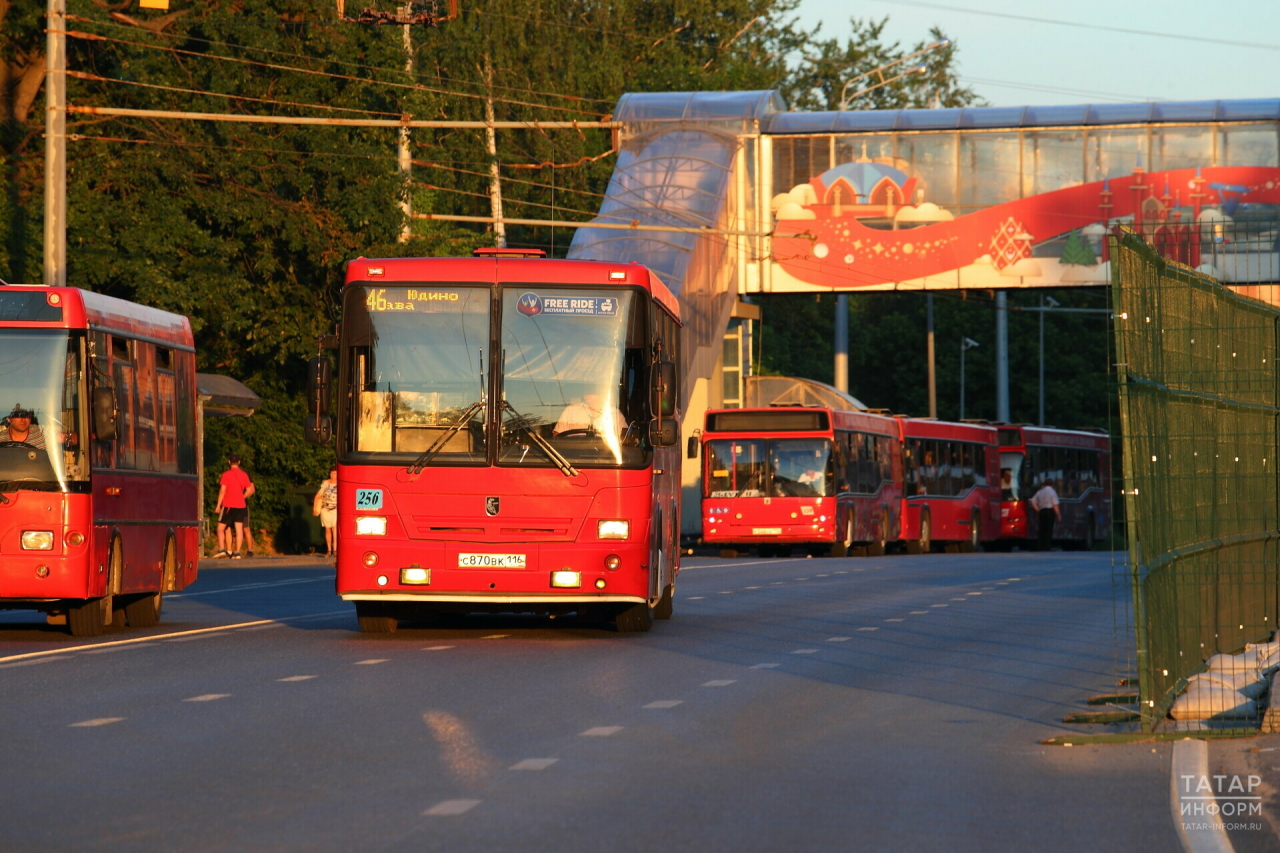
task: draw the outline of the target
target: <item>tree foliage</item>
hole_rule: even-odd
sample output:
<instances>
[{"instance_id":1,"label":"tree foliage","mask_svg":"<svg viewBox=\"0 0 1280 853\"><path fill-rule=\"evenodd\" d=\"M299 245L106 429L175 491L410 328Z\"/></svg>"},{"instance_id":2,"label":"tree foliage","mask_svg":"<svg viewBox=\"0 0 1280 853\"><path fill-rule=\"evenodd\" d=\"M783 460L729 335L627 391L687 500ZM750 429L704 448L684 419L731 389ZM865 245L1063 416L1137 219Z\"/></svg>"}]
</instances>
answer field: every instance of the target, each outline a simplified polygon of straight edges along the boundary
<instances>
[{"instance_id":1,"label":"tree foliage","mask_svg":"<svg viewBox=\"0 0 1280 853\"><path fill-rule=\"evenodd\" d=\"M201 371L233 375L265 400L253 418L210 420L205 455L213 472L230 451L240 452L259 486L254 526L276 528L287 516L288 490L323 478L333 450L309 448L301 441L301 389L317 335L332 330L345 261L360 256L461 255L493 237L437 220L412 220L408 241L400 202L408 196L416 213L488 215L490 159L482 130L413 131L411 185L397 172L397 128L267 125L167 119L115 118L74 113L68 117L68 271L71 284L191 316ZM497 120L602 119L625 91L781 89L805 107L847 75L902 51L879 40L883 22L855 23L855 37L843 45L799 28L794 12L799 0L533 0L519 4L477 0L437 28L413 27L406 55L403 28L341 21L331 0L173 0L171 12L139 9L133 0L70 0L68 96L72 105L289 116L484 119L490 105ZM0 148L8 202L0 217L0 279L40 281L44 98L35 94L44 66L44 22L39 5L0 0ZM497 152L507 217L586 219L596 210L614 164L607 131L502 131ZM970 97L953 85L953 48L931 54L938 82L930 89L923 76L878 92L867 104L917 104L941 91L946 103ZM563 252L569 241L562 230L513 228L510 241Z\"/></svg>"}]
</instances>

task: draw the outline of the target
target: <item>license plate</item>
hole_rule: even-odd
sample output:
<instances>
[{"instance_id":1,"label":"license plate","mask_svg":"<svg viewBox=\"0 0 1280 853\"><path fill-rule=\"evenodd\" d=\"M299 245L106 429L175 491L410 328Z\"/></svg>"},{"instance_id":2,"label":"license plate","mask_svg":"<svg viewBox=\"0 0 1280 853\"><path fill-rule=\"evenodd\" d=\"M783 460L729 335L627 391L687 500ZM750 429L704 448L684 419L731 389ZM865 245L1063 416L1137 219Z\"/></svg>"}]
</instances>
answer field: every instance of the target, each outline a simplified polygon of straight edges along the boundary
<instances>
[{"instance_id":1,"label":"license plate","mask_svg":"<svg viewBox=\"0 0 1280 853\"><path fill-rule=\"evenodd\" d=\"M778 527L769 527L767 528L752 528L752 535L782 535L782 528Z\"/></svg>"},{"instance_id":2,"label":"license plate","mask_svg":"<svg viewBox=\"0 0 1280 853\"><path fill-rule=\"evenodd\" d=\"M462 553L459 553L457 566L461 568L526 569L526 554Z\"/></svg>"}]
</instances>

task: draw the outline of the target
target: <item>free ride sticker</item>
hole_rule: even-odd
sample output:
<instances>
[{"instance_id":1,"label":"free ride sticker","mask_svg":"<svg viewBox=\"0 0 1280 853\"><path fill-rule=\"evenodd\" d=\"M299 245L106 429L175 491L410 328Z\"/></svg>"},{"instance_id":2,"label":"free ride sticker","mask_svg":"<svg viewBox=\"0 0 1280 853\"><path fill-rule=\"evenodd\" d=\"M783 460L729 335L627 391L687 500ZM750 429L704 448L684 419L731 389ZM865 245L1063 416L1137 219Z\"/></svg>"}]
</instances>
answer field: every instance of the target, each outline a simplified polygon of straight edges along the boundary
<instances>
[{"instance_id":1,"label":"free ride sticker","mask_svg":"<svg viewBox=\"0 0 1280 853\"><path fill-rule=\"evenodd\" d=\"M522 569L526 568L526 554L464 553L459 553L457 566L461 568Z\"/></svg>"},{"instance_id":2,"label":"free ride sticker","mask_svg":"<svg viewBox=\"0 0 1280 853\"><path fill-rule=\"evenodd\" d=\"M356 489L355 506L357 510L374 510L381 509L383 505L383 491L380 489Z\"/></svg>"},{"instance_id":3,"label":"free ride sticker","mask_svg":"<svg viewBox=\"0 0 1280 853\"><path fill-rule=\"evenodd\" d=\"M543 315L596 316L616 316L618 312L618 299L614 297L560 296L544 296L531 292L525 292L518 298L517 307L518 312L528 317Z\"/></svg>"}]
</instances>

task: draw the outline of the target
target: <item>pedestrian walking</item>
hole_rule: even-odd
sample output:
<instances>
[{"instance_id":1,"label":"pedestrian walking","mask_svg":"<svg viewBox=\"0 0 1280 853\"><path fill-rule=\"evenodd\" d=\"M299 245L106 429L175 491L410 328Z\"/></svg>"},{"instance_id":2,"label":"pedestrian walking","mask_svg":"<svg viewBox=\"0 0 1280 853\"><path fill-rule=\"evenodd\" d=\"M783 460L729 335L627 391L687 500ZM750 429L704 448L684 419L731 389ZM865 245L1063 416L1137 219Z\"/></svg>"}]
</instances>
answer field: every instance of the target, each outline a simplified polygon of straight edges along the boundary
<instances>
[{"instance_id":1,"label":"pedestrian walking","mask_svg":"<svg viewBox=\"0 0 1280 853\"><path fill-rule=\"evenodd\" d=\"M336 466L330 468L327 479L322 482L313 500L313 515L319 517L324 531L327 551L326 557L335 557L337 544L337 510L338 504L337 471Z\"/></svg>"},{"instance_id":2,"label":"pedestrian walking","mask_svg":"<svg viewBox=\"0 0 1280 853\"><path fill-rule=\"evenodd\" d=\"M218 518L217 532L220 550L213 557L229 557L239 559L248 520L247 499L255 493L256 488L247 474L240 468L241 458L239 454L233 453L228 456L229 469L221 475L219 492L215 508ZM232 543L232 530L234 530L234 550L230 547Z\"/></svg>"},{"instance_id":3,"label":"pedestrian walking","mask_svg":"<svg viewBox=\"0 0 1280 853\"><path fill-rule=\"evenodd\" d=\"M1058 494L1049 480L1045 480L1044 484L1032 497L1030 503L1037 513L1038 549L1046 552L1051 546L1055 523L1061 519Z\"/></svg>"}]
</instances>

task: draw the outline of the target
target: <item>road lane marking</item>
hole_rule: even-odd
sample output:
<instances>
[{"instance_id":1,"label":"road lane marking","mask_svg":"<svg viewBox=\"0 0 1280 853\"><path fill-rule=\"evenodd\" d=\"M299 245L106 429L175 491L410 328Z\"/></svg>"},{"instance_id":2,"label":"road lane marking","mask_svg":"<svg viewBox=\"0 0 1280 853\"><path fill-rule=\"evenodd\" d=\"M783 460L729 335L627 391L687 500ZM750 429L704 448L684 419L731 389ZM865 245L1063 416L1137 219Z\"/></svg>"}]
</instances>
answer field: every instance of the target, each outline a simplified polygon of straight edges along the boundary
<instances>
[{"instance_id":1,"label":"road lane marking","mask_svg":"<svg viewBox=\"0 0 1280 853\"><path fill-rule=\"evenodd\" d=\"M906 620L903 618L888 618L883 621L890 622L902 622Z\"/></svg>"},{"instance_id":2,"label":"road lane marking","mask_svg":"<svg viewBox=\"0 0 1280 853\"><path fill-rule=\"evenodd\" d=\"M750 669L765 669L776 668L781 665L778 663L760 663L750 667Z\"/></svg>"},{"instance_id":3,"label":"road lane marking","mask_svg":"<svg viewBox=\"0 0 1280 853\"><path fill-rule=\"evenodd\" d=\"M523 770L538 771L543 770L555 763L560 759L554 758L531 758L522 760L509 768L511 770Z\"/></svg>"},{"instance_id":4,"label":"road lane marking","mask_svg":"<svg viewBox=\"0 0 1280 853\"><path fill-rule=\"evenodd\" d=\"M969 596L979 596L983 594L984 593L977 591L973 591L975 592L970 592L966 594Z\"/></svg>"},{"instance_id":5,"label":"road lane marking","mask_svg":"<svg viewBox=\"0 0 1280 853\"><path fill-rule=\"evenodd\" d=\"M106 717L87 720L71 724L67 727L96 727L122 721L126 718L120 717Z\"/></svg>"},{"instance_id":6,"label":"road lane marking","mask_svg":"<svg viewBox=\"0 0 1280 853\"><path fill-rule=\"evenodd\" d=\"M792 651L791 654L800 655L806 655L813 654L817 653L818 649L814 648L803 648Z\"/></svg>"},{"instance_id":7,"label":"road lane marking","mask_svg":"<svg viewBox=\"0 0 1280 853\"><path fill-rule=\"evenodd\" d=\"M226 633L209 633L202 636L194 636L178 637L170 639L163 639L162 642L178 643L194 641L205 639L219 638L226 635Z\"/></svg>"},{"instance_id":8,"label":"road lane marking","mask_svg":"<svg viewBox=\"0 0 1280 853\"><path fill-rule=\"evenodd\" d=\"M683 700L657 700L642 706L642 708L649 709L669 709L675 707L683 702Z\"/></svg>"},{"instance_id":9,"label":"road lane marking","mask_svg":"<svg viewBox=\"0 0 1280 853\"><path fill-rule=\"evenodd\" d=\"M847 641L851 639L851 637L845 636L835 636L827 639L826 642L843 642Z\"/></svg>"},{"instance_id":10,"label":"road lane marking","mask_svg":"<svg viewBox=\"0 0 1280 853\"><path fill-rule=\"evenodd\" d=\"M1228 818L1219 813L1215 815L1203 814L1191 817L1182 814L1183 803L1191 799L1182 795L1179 784L1193 779L1197 786L1202 782L1207 783L1210 774L1207 742L1199 739L1184 739L1174 743L1171 760L1170 783L1171 812L1176 829L1186 853L1233 853L1234 849L1222 824Z\"/></svg>"},{"instance_id":11,"label":"road lane marking","mask_svg":"<svg viewBox=\"0 0 1280 853\"><path fill-rule=\"evenodd\" d=\"M967 600L966 598L960 597L954 597L949 600L954 601L960 601L962 602Z\"/></svg>"},{"instance_id":12,"label":"road lane marking","mask_svg":"<svg viewBox=\"0 0 1280 853\"><path fill-rule=\"evenodd\" d=\"M734 590L724 590L717 593L720 594L733 594Z\"/></svg>"},{"instance_id":13,"label":"road lane marking","mask_svg":"<svg viewBox=\"0 0 1280 853\"><path fill-rule=\"evenodd\" d=\"M452 645L437 645L439 646L425 647L421 650L430 651L438 651L451 649L456 647Z\"/></svg>"},{"instance_id":14,"label":"road lane marking","mask_svg":"<svg viewBox=\"0 0 1280 853\"><path fill-rule=\"evenodd\" d=\"M857 629L859 631L874 631L878 630L878 627L870 626L864 626Z\"/></svg>"},{"instance_id":15,"label":"road lane marking","mask_svg":"<svg viewBox=\"0 0 1280 853\"><path fill-rule=\"evenodd\" d=\"M293 579L280 581L258 583L212 590L171 594L165 596L165 600L172 600L247 590L252 590L323 581L333 581L333 575L316 578Z\"/></svg>"},{"instance_id":16,"label":"road lane marking","mask_svg":"<svg viewBox=\"0 0 1280 853\"><path fill-rule=\"evenodd\" d=\"M771 582L770 586L771 585L785 585L785 582Z\"/></svg>"},{"instance_id":17,"label":"road lane marking","mask_svg":"<svg viewBox=\"0 0 1280 853\"><path fill-rule=\"evenodd\" d=\"M389 659L368 659L366 660L358 661L353 665L371 665L383 663L389 661Z\"/></svg>"},{"instance_id":18,"label":"road lane marking","mask_svg":"<svg viewBox=\"0 0 1280 853\"><path fill-rule=\"evenodd\" d=\"M67 659L64 657L46 657L41 659L29 660L5 664L0 665L0 669L42 664Z\"/></svg>"},{"instance_id":19,"label":"road lane marking","mask_svg":"<svg viewBox=\"0 0 1280 853\"><path fill-rule=\"evenodd\" d=\"M233 694L205 694L181 700L185 702L208 702L230 697Z\"/></svg>"},{"instance_id":20,"label":"road lane marking","mask_svg":"<svg viewBox=\"0 0 1280 853\"><path fill-rule=\"evenodd\" d=\"M605 737L613 735L622 730L624 726L596 726L588 729L580 733L580 736L595 737Z\"/></svg>"},{"instance_id":21,"label":"road lane marking","mask_svg":"<svg viewBox=\"0 0 1280 853\"><path fill-rule=\"evenodd\" d=\"M910 611L909 615L927 615L929 611L921 610L915 611Z\"/></svg>"},{"instance_id":22,"label":"road lane marking","mask_svg":"<svg viewBox=\"0 0 1280 853\"><path fill-rule=\"evenodd\" d=\"M281 682L298 682L317 678L317 675L299 675L278 679Z\"/></svg>"},{"instance_id":23,"label":"road lane marking","mask_svg":"<svg viewBox=\"0 0 1280 853\"><path fill-rule=\"evenodd\" d=\"M711 688L716 688L728 686L736 682L736 679L721 679L719 680L714 680L703 683L701 686Z\"/></svg>"},{"instance_id":24,"label":"road lane marking","mask_svg":"<svg viewBox=\"0 0 1280 853\"><path fill-rule=\"evenodd\" d=\"M794 579L797 581L806 581L810 579L811 578L805 577L801 577Z\"/></svg>"},{"instance_id":25,"label":"road lane marking","mask_svg":"<svg viewBox=\"0 0 1280 853\"><path fill-rule=\"evenodd\" d=\"M833 572L833 574L848 574L847 570L841 570Z\"/></svg>"},{"instance_id":26,"label":"road lane marking","mask_svg":"<svg viewBox=\"0 0 1280 853\"><path fill-rule=\"evenodd\" d=\"M686 598L688 599L686 600L700 600L705 598L705 596L690 596Z\"/></svg>"},{"instance_id":27,"label":"road lane marking","mask_svg":"<svg viewBox=\"0 0 1280 853\"><path fill-rule=\"evenodd\" d=\"M480 804L482 800L464 799L442 801L423 812L424 816L452 816L464 814Z\"/></svg>"},{"instance_id":28,"label":"road lane marking","mask_svg":"<svg viewBox=\"0 0 1280 853\"><path fill-rule=\"evenodd\" d=\"M87 643L65 648L51 649L9 656L0 658L0 665L13 661L56 655L64 655L112 646L135 645L181 636L224 632L249 626L283 624L296 621L324 618L337 615L351 615L352 609L335 611L269 620L262 620L161 634L154 634L143 637L97 643Z\"/></svg>"},{"instance_id":29,"label":"road lane marking","mask_svg":"<svg viewBox=\"0 0 1280 853\"><path fill-rule=\"evenodd\" d=\"M151 648L154 644L144 643L131 646L116 646L101 648L87 649L80 654L99 654L143 648ZM56 660L62 658L51 658ZM50 661L50 658L45 659Z\"/></svg>"},{"instance_id":30,"label":"road lane marking","mask_svg":"<svg viewBox=\"0 0 1280 853\"><path fill-rule=\"evenodd\" d=\"M749 587L745 587L745 589L751 590L760 589L763 587L759 586L747 586Z\"/></svg>"},{"instance_id":31,"label":"road lane marking","mask_svg":"<svg viewBox=\"0 0 1280 853\"><path fill-rule=\"evenodd\" d=\"M818 574L814 576L820 578L830 577L829 576L828 574Z\"/></svg>"},{"instance_id":32,"label":"road lane marking","mask_svg":"<svg viewBox=\"0 0 1280 853\"><path fill-rule=\"evenodd\" d=\"M933 604L935 605L930 605L930 607L935 608L944 608L950 606L946 604Z\"/></svg>"},{"instance_id":33,"label":"road lane marking","mask_svg":"<svg viewBox=\"0 0 1280 853\"><path fill-rule=\"evenodd\" d=\"M238 629L236 633L245 632L253 632L285 627L282 623L274 623L273 624L261 625Z\"/></svg>"}]
</instances>

